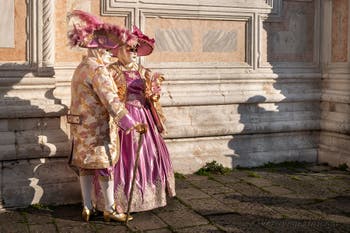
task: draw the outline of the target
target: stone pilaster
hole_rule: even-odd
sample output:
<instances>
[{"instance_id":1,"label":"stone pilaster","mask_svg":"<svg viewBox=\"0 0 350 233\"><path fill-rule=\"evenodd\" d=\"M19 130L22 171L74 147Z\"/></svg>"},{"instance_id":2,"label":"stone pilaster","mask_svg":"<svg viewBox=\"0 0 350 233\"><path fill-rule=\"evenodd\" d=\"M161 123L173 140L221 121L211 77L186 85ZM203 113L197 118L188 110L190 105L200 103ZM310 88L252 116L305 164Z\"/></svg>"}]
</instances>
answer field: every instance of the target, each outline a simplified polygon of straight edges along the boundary
<instances>
[{"instance_id":1,"label":"stone pilaster","mask_svg":"<svg viewBox=\"0 0 350 233\"><path fill-rule=\"evenodd\" d=\"M55 7L55 0L45 0L43 1L42 2L42 16L43 24L42 35L43 39L42 44L42 60L43 58L42 65L45 67L53 67L55 62L55 19L54 15Z\"/></svg>"}]
</instances>

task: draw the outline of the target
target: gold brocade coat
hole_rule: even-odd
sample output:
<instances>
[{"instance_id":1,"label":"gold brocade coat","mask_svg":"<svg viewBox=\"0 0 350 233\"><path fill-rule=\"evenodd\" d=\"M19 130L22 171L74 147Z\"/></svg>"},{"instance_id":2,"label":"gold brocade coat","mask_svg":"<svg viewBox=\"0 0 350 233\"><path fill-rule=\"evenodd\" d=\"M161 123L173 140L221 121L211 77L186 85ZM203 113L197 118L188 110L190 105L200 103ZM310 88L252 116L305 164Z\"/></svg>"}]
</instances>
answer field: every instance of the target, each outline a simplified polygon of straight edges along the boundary
<instances>
[{"instance_id":1,"label":"gold brocade coat","mask_svg":"<svg viewBox=\"0 0 350 233\"><path fill-rule=\"evenodd\" d=\"M100 169L109 167L113 165L118 161L119 155L119 147L118 128L119 120L128 115L126 110L124 104L120 102L117 93L117 88L106 67L106 65L96 50L90 50L89 55L85 57L74 73L71 83L71 98L70 117L78 119L75 123L71 121L71 134L73 138L73 145L72 164L80 168L91 169ZM132 122L127 127L132 126Z\"/></svg>"}]
</instances>

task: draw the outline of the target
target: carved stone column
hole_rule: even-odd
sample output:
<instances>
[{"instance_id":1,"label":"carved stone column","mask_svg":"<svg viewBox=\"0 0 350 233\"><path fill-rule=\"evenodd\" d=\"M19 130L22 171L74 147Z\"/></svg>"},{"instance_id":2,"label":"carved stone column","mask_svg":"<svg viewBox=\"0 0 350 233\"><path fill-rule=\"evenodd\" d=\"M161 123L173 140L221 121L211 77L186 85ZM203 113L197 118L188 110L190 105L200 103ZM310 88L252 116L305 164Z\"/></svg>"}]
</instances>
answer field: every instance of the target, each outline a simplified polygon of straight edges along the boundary
<instances>
[{"instance_id":1,"label":"carved stone column","mask_svg":"<svg viewBox=\"0 0 350 233\"><path fill-rule=\"evenodd\" d=\"M43 22L42 33L42 66L45 67L52 67L54 66L55 58L55 25L54 19L55 0L44 0L42 3L42 18Z\"/></svg>"}]
</instances>

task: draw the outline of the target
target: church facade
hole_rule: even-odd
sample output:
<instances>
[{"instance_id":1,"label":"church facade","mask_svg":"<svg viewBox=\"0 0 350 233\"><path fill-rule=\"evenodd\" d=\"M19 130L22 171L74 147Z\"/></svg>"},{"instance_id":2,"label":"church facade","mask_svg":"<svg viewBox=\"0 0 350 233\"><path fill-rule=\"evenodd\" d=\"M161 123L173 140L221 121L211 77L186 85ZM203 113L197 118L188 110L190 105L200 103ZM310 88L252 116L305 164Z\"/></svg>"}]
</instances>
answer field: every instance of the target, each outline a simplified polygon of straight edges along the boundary
<instances>
[{"instance_id":1,"label":"church facade","mask_svg":"<svg viewBox=\"0 0 350 233\"><path fill-rule=\"evenodd\" d=\"M269 162L300 161L327 163L333 166L350 163L350 4L348 0L170 0L40 0L15 1L0 0L0 109L0 208L24 206L37 203L50 204L74 203L80 201L80 192L77 177L67 164L67 159L71 152L69 129L65 116L69 110L70 96L70 80L75 68L86 51L70 48L66 37L67 27L67 14L75 8L93 13L105 21L130 28L136 25L157 41L154 54L139 60L142 65L166 74L161 99L167 119L166 124L168 132L166 139L176 172L190 173L214 160L228 167L242 166L246 167L259 166Z\"/></svg>"}]
</instances>

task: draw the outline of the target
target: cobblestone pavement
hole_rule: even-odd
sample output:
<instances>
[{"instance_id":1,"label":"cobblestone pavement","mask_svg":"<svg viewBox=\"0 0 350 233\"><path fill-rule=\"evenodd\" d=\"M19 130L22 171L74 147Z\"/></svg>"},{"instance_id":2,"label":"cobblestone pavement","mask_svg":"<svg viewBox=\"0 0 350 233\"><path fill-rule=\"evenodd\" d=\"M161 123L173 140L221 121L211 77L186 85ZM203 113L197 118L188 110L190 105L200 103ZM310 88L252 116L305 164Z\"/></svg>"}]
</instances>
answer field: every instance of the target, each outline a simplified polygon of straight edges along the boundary
<instances>
[{"instance_id":1,"label":"cobblestone pavement","mask_svg":"<svg viewBox=\"0 0 350 233\"><path fill-rule=\"evenodd\" d=\"M316 165L311 165L301 168L292 168L280 167L243 170L236 170L227 175L212 175L208 176L188 175L177 179L177 197L170 200L166 207L151 211L133 214L134 220L127 226L117 222L105 223L100 215L88 223L83 222L80 217L81 209L80 204L42 208L29 208L18 210L7 211L0 214L0 233L26 233L53 232L57 233L94 232L102 233L113 232L138 232L161 233L178 232L182 233L237 232L311 232L350 232L350 172L336 170L326 166Z\"/></svg>"}]
</instances>

